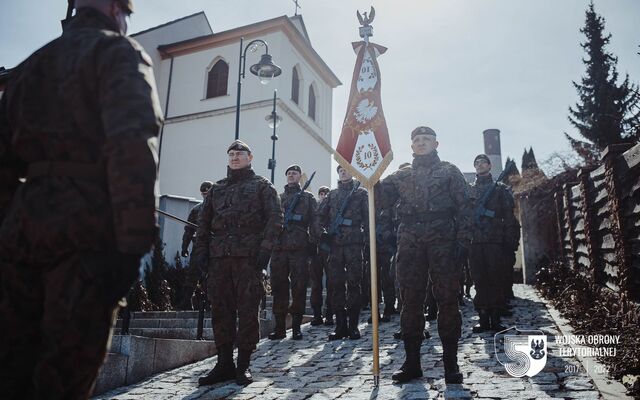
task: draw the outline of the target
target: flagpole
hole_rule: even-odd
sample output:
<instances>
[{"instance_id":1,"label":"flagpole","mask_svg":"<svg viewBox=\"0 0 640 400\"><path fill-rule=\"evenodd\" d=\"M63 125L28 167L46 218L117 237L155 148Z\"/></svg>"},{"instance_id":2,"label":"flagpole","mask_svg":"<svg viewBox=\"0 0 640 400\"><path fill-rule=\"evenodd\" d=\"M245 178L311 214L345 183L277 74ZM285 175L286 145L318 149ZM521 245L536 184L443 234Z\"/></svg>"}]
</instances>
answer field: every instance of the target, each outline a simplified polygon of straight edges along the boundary
<instances>
[{"instance_id":1,"label":"flagpole","mask_svg":"<svg viewBox=\"0 0 640 400\"><path fill-rule=\"evenodd\" d=\"M370 258L371 292L371 305L372 327L373 355L373 365L374 387L379 388L380 369L379 364L379 329L378 292L377 263L376 234L376 216L374 188L370 187L368 191L369 225Z\"/></svg>"}]
</instances>

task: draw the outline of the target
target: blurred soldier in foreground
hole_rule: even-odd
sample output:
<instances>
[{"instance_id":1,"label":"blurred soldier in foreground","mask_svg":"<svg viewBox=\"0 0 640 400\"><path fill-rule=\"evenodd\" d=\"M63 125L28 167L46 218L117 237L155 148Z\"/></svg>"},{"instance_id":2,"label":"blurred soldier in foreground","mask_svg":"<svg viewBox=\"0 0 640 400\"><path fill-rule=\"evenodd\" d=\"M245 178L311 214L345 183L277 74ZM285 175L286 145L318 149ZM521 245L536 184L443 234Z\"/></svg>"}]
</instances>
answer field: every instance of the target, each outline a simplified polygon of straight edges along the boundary
<instances>
[{"instance_id":1,"label":"blurred soldier in foreground","mask_svg":"<svg viewBox=\"0 0 640 400\"><path fill-rule=\"evenodd\" d=\"M182 240L182 247L181 256L186 258L189 254L189 246L194 239L195 239L196 229L195 227L188 225L184 225L184 232ZM191 209L187 219L190 222L197 225L200 211L202 207L202 203L199 203ZM200 186L200 192L204 200L210 188L212 187L213 183L209 181L203 181Z\"/></svg>"},{"instance_id":2,"label":"blurred soldier in foreground","mask_svg":"<svg viewBox=\"0 0 640 400\"><path fill-rule=\"evenodd\" d=\"M401 327L406 353L405 363L392 377L395 381L404 382L423 376L420 361L420 349L423 338L425 322L423 311L428 279L432 282L433 291L438 307L438 330L442 343L446 383L462 383L462 377L457 364L457 346L461 331L461 319L457 299L460 286L461 265L458 261L458 254L462 248L467 247L470 240L470 220L468 198L468 186L460 170L452 164L440 160L437 153L436 133L429 127L418 127L411 134L414 159L412 166L403 168L383 180L376 190L382 189L380 205L384 208L392 207L399 200L398 213L401 222L398 231L398 253L397 276L399 281L403 306L401 314Z\"/></svg>"},{"instance_id":3,"label":"blurred soldier in foreground","mask_svg":"<svg viewBox=\"0 0 640 400\"><path fill-rule=\"evenodd\" d=\"M259 305L263 294L262 271L267 267L274 244L282 228L282 214L278 195L274 187L266 178L256 175L251 166L253 156L249 146L237 139L227 148L228 160L227 177L215 183L205 198L200 215L195 245L192 256L196 266L208 270L208 291L213 317L212 321L215 341L218 352L218 362L207 375L199 379L199 385L210 385L235 378L238 385L247 385L253 381L249 368L251 354L259 340ZM234 343L238 348L237 369L234 364L233 357Z\"/></svg>"},{"instance_id":4,"label":"blurred soldier in foreground","mask_svg":"<svg viewBox=\"0 0 640 400\"><path fill-rule=\"evenodd\" d=\"M287 184L285 190L280 196L280 201L285 214L283 229L274 248L271 263L271 280L273 296L273 311L275 319L275 331L268 336L272 340L280 340L286 336L286 316L289 311L292 317L292 339L297 340L302 339L301 327L302 317L306 307L306 300L307 284L309 273L309 251L310 241L317 244L320 233L316 214L317 204L315 198L311 192L303 191L299 183L302 176L302 171L299 165L292 165L286 169ZM289 307L289 293L290 289L292 301Z\"/></svg>"},{"instance_id":5,"label":"blurred soldier in foreground","mask_svg":"<svg viewBox=\"0 0 640 400\"><path fill-rule=\"evenodd\" d=\"M0 310L0 390L4 399L44 398L49 399L79 399L88 397L105 354L118 303L137 279L141 256L150 250L157 232L155 216L156 138L162 119L149 57L138 43L126 37L127 17L132 11L132 3L126 0L76 0L77 14L65 24L63 35L37 51L17 67L0 104L0 198L12 199L0 207L7 210L0 229L0 266L4 295Z\"/></svg>"},{"instance_id":6,"label":"blurred soldier in foreground","mask_svg":"<svg viewBox=\"0 0 640 400\"><path fill-rule=\"evenodd\" d=\"M316 326L323 324L322 314L323 298L323 274L328 275L328 254L317 248L317 252L312 257L310 268L311 288L310 302L314 313L314 317L310 324ZM324 314L325 319L324 324L329 327L334 324L333 319L333 312L331 302L332 291L327 277L326 284L326 294ZM325 200L331 190L326 186L321 186L318 191L318 212L326 204Z\"/></svg>"},{"instance_id":7,"label":"blurred soldier in foreground","mask_svg":"<svg viewBox=\"0 0 640 400\"><path fill-rule=\"evenodd\" d=\"M474 166L476 170L476 179L471 188L471 196L474 213L474 219L472 243L469 255L470 268L476 291L474 299L474 305L479 315L479 324L473 327L473 332L478 333L488 331L500 331L504 329L500 320L500 308L506 304L505 281L508 277L505 269L506 261L504 243L507 243L510 249L519 242L519 224L515 218L513 211L514 205L513 198L507 186L499 182L494 181L490 172L491 164L488 156L481 154L474 159Z\"/></svg>"},{"instance_id":8,"label":"blurred soldier in foreground","mask_svg":"<svg viewBox=\"0 0 640 400\"><path fill-rule=\"evenodd\" d=\"M326 240L320 245L329 248L329 271L328 278L333 291L332 304L336 317L336 324L335 331L329 335L329 340L352 339L360 339L361 336L358 327L361 304L361 283L363 267L363 250L364 242L368 236L368 205L367 194L344 168L338 166L337 171L339 176L338 189L331 190L319 213L320 222L327 230Z\"/></svg>"}]
</instances>

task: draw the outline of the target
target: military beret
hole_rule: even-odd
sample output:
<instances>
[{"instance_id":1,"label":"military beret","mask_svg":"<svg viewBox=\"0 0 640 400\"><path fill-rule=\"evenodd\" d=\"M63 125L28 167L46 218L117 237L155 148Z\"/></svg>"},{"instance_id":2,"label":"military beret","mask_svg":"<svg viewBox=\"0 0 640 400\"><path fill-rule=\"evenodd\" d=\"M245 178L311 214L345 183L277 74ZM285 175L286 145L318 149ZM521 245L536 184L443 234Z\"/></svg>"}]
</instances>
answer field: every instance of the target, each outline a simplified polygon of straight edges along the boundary
<instances>
[{"instance_id":1,"label":"military beret","mask_svg":"<svg viewBox=\"0 0 640 400\"><path fill-rule=\"evenodd\" d=\"M117 1L125 11L131 14L134 12L132 0L117 0Z\"/></svg>"},{"instance_id":2,"label":"military beret","mask_svg":"<svg viewBox=\"0 0 640 400\"><path fill-rule=\"evenodd\" d=\"M486 154L478 154L474 159L474 165L476 161L480 159L483 159L487 161L487 163L491 164L491 162L489 158Z\"/></svg>"},{"instance_id":3,"label":"military beret","mask_svg":"<svg viewBox=\"0 0 640 400\"><path fill-rule=\"evenodd\" d=\"M227 152L228 152L232 150L242 151L246 151L251 154L251 150L250 148L247 144L240 140L236 140L228 147Z\"/></svg>"},{"instance_id":4,"label":"military beret","mask_svg":"<svg viewBox=\"0 0 640 400\"><path fill-rule=\"evenodd\" d=\"M213 185L214 184L210 181L205 181L201 183L200 188L200 192L205 192L209 190Z\"/></svg>"},{"instance_id":5,"label":"military beret","mask_svg":"<svg viewBox=\"0 0 640 400\"><path fill-rule=\"evenodd\" d=\"M328 193L330 190L330 188L326 186L321 186L318 190L318 194L323 193L323 192Z\"/></svg>"},{"instance_id":6,"label":"military beret","mask_svg":"<svg viewBox=\"0 0 640 400\"><path fill-rule=\"evenodd\" d=\"M431 128L423 126L420 126L416 128L411 132L411 139L413 140L415 136L420 135L428 135L437 136L435 131Z\"/></svg>"},{"instance_id":7,"label":"military beret","mask_svg":"<svg viewBox=\"0 0 640 400\"><path fill-rule=\"evenodd\" d=\"M286 169L285 174L285 175L291 170L298 171L296 172L302 173L301 167L299 165L295 164L293 164Z\"/></svg>"}]
</instances>

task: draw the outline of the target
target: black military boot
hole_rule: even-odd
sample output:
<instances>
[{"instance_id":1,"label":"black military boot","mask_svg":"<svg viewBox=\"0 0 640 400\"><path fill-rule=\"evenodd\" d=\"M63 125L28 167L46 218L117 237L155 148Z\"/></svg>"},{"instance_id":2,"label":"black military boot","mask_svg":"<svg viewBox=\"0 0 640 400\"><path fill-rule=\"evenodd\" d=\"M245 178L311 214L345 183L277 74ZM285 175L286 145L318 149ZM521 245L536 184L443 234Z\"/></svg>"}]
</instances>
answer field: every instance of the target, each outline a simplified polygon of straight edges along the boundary
<instances>
[{"instance_id":1,"label":"black military boot","mask_svg":"<svg viewBox=\"0 0 640 400\"><path fill-rule=\"evenodd\" d=\"M253 383L253 378L251 372L249 368L250 364L250 359L252 351L244 349L238 349L237 367L235 372L236 384L241 386L245 386Z\"/></svg>"},{"instance_id":2,"label":"black military boot","mask_svg":"<svg viewBox=\"0 0 640 400\"><path fill-rule=\"evenodd\" d=\"M233 349L232 345L227 345L219 347L218 351L218 359L216 364L212 370L206 375L198 379L198 386L204 386L211 385L222 382L232 380L236 377L235 372L235 366L233 360Z\"/></svg>"},{"instance_id":3,"label":"black military boot","mask_svg":"<svg viewBox=\"0 0 640 400\"><path fill-rule=\"evenodd\" d=\"M322 316L321 311L319 308L315 308L313 309L314 313L314 317L312 321L310 323L311 326L318 326L323 324L323 320Z\"/></svg>"},{"instance_id":4,"label":"black military boot","mask_svg":"<svg viewBox=\"0 0 640 400\"><path fill-rule=\"evenodd\" d=\"M333 314L326 314L325 316L324 325L327 326L334 326L335 322L334 321Z\"/></svg>"},{"instance_id":5,"label":"black military boot","mask_svg":"<svg viewBox=\"0 0 640 400\"><path fill-rule=\"evenodd\" d=\"M481 309L479 311L478 309L479 317L479 324L475 325L472 329L473 334L474 333L480 333L485 332L490 330L490 325L489 314L487 310Z\"/></svg>"},{"instance_id":6,"label":"black military boot","mask_svg":"<svg viewBox=\"0 0 640 400\"><path fill-rule=\"evenodd\" d=\"M508 317L513 316L513 312L507 307L509 306L505 306L499 309L498 310L499 315L502 316Z\"/></svg>"},{"instance_id":7,"label":"black military boot","mask_svg":"<svg viewBox=\"0 0 640 400\"><path fill-rule=\"evenodd\" d=\"M413 339L415 340L404 340L404 342L406 357L405 361L399 370L393 373L392 380L398 383L404 383L423 376L423 372L421 368L420 353L421 341Z\"/></svg>"},{"instance_id":8,"label":"black military boot","mask_svg":"<svg viewBox=\"0 0 640 400\"><path fill-rule=\"evenodd\" d=\"M292 334L291 338L294 340L300 340L304 337L303 336L301 332L302 314L292 314Z\"/></svg>"},{"instance_id":9,"label":"black military boot","mask_svg":"<svg viewBox=\"0 0 640 400\"><path fill-rule=\"evenodd\" d=\"M267 336L271 340L280 340L286 338L286 314L274 314L275 320L275 328L273 332Z\"/></svg>"},{"instance_id":10,"label":"black military boot","mask_svg":"<svg viewBox=\"0 0 640 400\"><path fill-rule=\"evenodd\" d=\"M347 326L347 321L346 312L343 310L339 311L336 311L336 323L334 332L330 333L328 337L328 341L340 340L345 339L349 337L349 332Z\"/></svg>"},{"instance_id":11,"label":"black military boot","mask_svg":"<svg viewBox=\"0 0 640 400\"><path fill-rule=\"evenodd\" d=\"M362 338L358 327L360 311L357 307L349 311L349 322L348 331L349 339L356 340Z\"/></svg>"},{"instance_id":12,"label":"black military boot","mask_svg":"<svg viewBox=\"0 0 640 400\"><path fill-rule=\"evenodd\" d=\"M457 363L457 353L458 343L457 339L450 340L443 340L443 359L445 374L445 383L452 384L461 384L463 381L463 377L462 373L460 373L458 364Z\"/></svg>"},{"instance_id":13,"label":"black military boot","mask_svg":"<svg viewBox=\"0 0 640 400\"><path fill-rule=\"evenodd\" d=\"M489 324L490 330L498 332L507 329L502 325L501 324L501 319L500 312L498 309L494 309L490 311L489 320Z\"/></svg>"},{"instance_id":14,"label":"black military boot","mask_svg":"<svg viewBox=\"0 0 640 400\"><path fill-rule=\"evenodd\" d=\"M383 315L381 319L382 322L387 322L391 321L391 316L395 313L395 309L392 305L388 306L386 304L383 313Z\"/></svg>"}]
</instances>

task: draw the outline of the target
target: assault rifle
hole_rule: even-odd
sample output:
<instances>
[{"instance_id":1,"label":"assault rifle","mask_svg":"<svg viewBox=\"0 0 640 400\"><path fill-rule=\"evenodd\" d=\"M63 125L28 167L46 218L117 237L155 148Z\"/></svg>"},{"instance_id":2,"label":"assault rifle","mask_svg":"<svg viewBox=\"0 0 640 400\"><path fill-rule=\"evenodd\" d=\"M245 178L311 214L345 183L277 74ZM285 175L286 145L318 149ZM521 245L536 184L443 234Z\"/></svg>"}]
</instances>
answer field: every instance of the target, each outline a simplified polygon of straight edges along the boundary
<instances>
[{"instance_id":1,"label":"assault rifle","mask_svg":"<svg viewBox=\"0 0 640 400\"><path fill-rule=\"evenodd\" d=\"M296 193L289 203L285 212L283 226L281 233L285 231L288 228L290 221L302 221L302 216L298 214L294 214L294 211L298 204L301 197L309 186L314 177L316 173L315 170L300 191Z\"/></svg>"},{"instance_id":2,"label":"assault rifle","mask_svg":"<svg viewBox=\"0 0 640 400\"><path fill-rule=\"evenodd\" d=\"M491 218L495 218L495 211L486 208L486 204L495 191L498 185L507 175L515 165L515 163L513 160L509 160L506 165L504 169L496 180L494 184L490 188L486 190L476 206L474 214L476 227L477 226L483 229L485 224L481 220L482 217Z\"/></svg>"},{"instance_id":3,"label":"assault rifle","mask_svg":"<svg viewBox=\"0 0 640 400\"><path fill-rule=\"evenodd\" d=\"M352 222L350 219L345 219L343 215L345 211L348 206L353 195L360 185L360 181L356 181L353 188L344 200L336 216L332 222L327 232L319 246L320 249L325 252L330 252L330 242L332 238L338 234L341 226L351 226Z\"/></svg>"}]
</instances>

